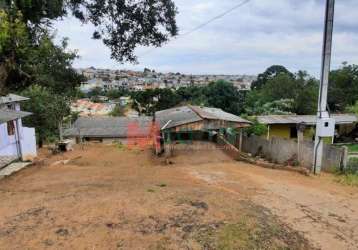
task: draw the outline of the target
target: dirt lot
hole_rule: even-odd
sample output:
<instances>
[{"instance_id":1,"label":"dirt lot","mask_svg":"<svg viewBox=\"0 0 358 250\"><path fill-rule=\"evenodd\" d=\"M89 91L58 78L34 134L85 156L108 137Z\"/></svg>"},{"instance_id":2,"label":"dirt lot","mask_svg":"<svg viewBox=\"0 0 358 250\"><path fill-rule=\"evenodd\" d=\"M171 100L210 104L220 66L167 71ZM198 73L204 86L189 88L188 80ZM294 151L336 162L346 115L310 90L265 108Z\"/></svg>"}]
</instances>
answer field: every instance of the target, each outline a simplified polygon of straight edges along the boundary
<instances>
[{"instance_id":1,"label":"dirt lot","mask_svg":"<svg viewBox=\"0 0 358 250\"><path fill-rule=\"evenodd\" d=\"M291 172L266 169L234 161L219 150L209 149L192 152L179 151L171 160L172 164L166 165L163 160L154 158L149 150L129 150L113 146L97 145L86 145L84 149L78 148L74 151L61 156L52 156L42 164L38 164L0 181L0 249L286 249L358 249L358 189L335 184L333 176L307 177ZM62 159L75 159L65 164L53 164ZM46 153L42 152L40 156L45 157Z\"/></svg>"}]
</instances>

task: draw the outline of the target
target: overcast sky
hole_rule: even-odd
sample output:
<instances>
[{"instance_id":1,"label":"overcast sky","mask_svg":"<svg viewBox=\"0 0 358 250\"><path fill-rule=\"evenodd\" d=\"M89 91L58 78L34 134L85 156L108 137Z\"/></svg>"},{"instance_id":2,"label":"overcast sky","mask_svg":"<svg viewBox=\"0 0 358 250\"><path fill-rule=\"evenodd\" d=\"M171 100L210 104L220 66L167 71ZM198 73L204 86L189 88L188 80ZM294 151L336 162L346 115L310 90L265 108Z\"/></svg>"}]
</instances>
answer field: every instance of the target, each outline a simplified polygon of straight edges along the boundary
<instances>
[{"instance_id":1,"label":"overcast sky","mask_svg":"<svg viewBox=\"0 0 358 250\"><path fill-rule=\"evenodd\" d=\"M167 44L139 58L140 64L136 65L126 64L122 65L111 59L109 51L100 41L90 39L94 28L89 25L83 26L72 17L56 23L58 38L67 36L70 40L70 49L77 49L81 58L75 61L75 67L89 67L121 69L135 69L142 70L146 67L163 72L177 72L199 74L256 74L262 72L269 66L275 64L282 64L292 71L305 70L318 77L320 67L325 0L251 0L249 3L190 35L171 41ZM336 0L336 7L332 67L337 69L343 61L358 64L358 0ZM179 13L177 17L177 22L181 33L188 31L238 4L242 0L175 0ZM148 51L148 48L138 48L138 54L142 54Z\"/></svg>"}]
</instances>

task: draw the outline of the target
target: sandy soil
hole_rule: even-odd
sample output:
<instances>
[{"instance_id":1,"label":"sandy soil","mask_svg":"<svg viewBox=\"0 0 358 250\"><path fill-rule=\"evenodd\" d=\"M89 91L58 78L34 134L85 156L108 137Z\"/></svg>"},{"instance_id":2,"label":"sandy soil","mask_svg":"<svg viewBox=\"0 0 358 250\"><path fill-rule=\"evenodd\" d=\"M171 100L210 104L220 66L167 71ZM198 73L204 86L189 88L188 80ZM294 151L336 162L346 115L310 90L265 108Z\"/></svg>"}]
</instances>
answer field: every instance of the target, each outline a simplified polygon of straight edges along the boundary
<instances>
[{"instance_id":1,"label":"sandy soil","mask_svg":"<svg viewBox=\"0 0 358 250\"><path fill-rule=\"evenodd\" d=\"M114 146L96 145L89 145L64 155L50 156L44 151L41 156L45 161L0 181L0 249L249 249L275 249L279 248L302 249L358 249L358 190L336 184L333 176L309 177L290 172L266 169L234 161L219 150L212 149L198 150L194 152L176 151L176 155L169 160L174 164L166 165L162 159L154 158L150 150L128 150ZM65 159L74 159L64 164L57 162Z\"/></svg>"}]
</instances>

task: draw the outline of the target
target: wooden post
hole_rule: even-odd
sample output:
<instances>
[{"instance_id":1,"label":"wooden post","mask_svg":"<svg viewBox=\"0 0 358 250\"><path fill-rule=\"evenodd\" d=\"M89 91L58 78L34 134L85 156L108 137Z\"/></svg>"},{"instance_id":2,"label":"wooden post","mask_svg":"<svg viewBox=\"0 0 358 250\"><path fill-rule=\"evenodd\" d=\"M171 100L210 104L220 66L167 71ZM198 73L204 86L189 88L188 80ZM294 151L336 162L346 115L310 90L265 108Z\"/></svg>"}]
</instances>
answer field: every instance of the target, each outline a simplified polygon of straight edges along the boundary
<instances>
[{"instance_id":1,"label":"wooden post","mask_svg":"<svg viewBox=\"0 0 358 250\"><path fill-rule=\"evenodd\" d=\"M239 151L242 152L242 147L243 133L242 129L241 127L240 132L239 137L240 135L239 142Z\"/></svg>"},{"instance_id":2,"label":"wooden post","mask_svg":"<svg viewBox=\"0 0 358 250\"><path fill-rule=\"evenodd\" d=\"M341 170L345 171L344 170L347 168L348 160L349 162L348 148L349 147L345 146L341 147L343 148L342 158L343 156Z\"/></svg>"},{"instance_id":3,"label":"wooden post","mask_svg":"<svg viewBox=\"0 0 358 250\"><path fill-rule=\"evenodd\" d=\"M297 158L298 162L301 162L301 160L300 147L303 142L304 138L303 130L301 129L297 129Z\"/></svg>"}]
</instances>

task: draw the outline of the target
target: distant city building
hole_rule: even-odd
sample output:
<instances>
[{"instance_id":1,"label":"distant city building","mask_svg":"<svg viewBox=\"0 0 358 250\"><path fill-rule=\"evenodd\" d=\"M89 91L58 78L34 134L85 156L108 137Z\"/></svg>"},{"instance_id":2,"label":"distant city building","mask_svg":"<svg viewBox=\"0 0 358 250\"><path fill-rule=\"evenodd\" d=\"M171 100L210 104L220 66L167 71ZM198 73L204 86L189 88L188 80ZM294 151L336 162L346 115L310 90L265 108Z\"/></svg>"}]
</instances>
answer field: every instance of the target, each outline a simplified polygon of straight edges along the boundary
<instances>
[{"instance_id":1,"label":"distant city building","mask_svg":"<svg viewBox=\"0 0 358 250\"><path fill-rule=\"evenodd\" d=\"M87 81L82 84L80 88L82 92L87 93L96 88L100 88L104 91L117 90L123 88L133 91L140 91L148 89L154 89L158 88L162 89L167 88L177 89L181 87L196 86L204 86L211 82L219 80L231 81L238 90L250 90L252 82L258 77L251 75L189 75L178 73L159 73L149 69L142 71L121 70L99 69L91 67L84 69L78 69L78 72L87 78Z\"/></svg>"},{"instance_id":2,"label":"distant city building","mask_svg":"<svg viewBox=\"0 0 358 250\"><path fill-rule=\"evenodd\" d=\"M115 108L115 104L111 103L96 103L92 102L88 99L79 99L71 104L71 111L74 112L79 113L80 116L101 116L110 114L114 109Z\"/></svg>"},{"instance_id":3,"label":"distant city building","mask_svg":"<svg viewBox=\"0 0 358 250\"><path fill-rule=\"evenodd\" d=\"M123 96L119 98L119 102L120 106L124 106L128 105L131 101L131 99L132 98Z\"/></svg>"}]
</instances>

